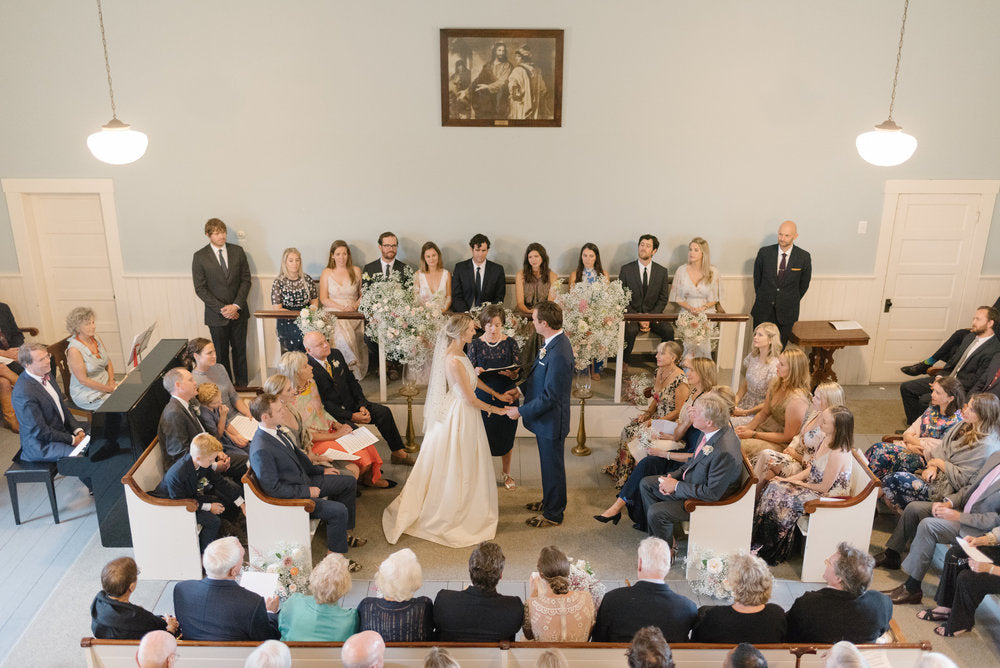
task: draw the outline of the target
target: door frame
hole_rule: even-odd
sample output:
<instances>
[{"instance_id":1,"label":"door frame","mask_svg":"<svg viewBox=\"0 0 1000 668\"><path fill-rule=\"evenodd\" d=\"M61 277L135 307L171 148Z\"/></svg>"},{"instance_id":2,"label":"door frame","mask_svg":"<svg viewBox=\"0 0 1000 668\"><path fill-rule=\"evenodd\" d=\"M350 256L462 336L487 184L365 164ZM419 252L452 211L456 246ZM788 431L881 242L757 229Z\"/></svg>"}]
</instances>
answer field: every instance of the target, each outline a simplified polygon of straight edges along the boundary
<instances>
[{"instance_id":1,"label":"door frame","mask_svg":"<svg viewBox=\"0 0 1000 668\"><path fill-rule=\"evenodd\" d=\"M973 309L979 305L975 302L998 192L1000 188L1000 180L904 180L885 181L882 215L876 251L874 274L876 278L877 298L873 313L876 320L876 332L872 340L873 350L877 349L877 341L886 334L880 326L888 268L889 257L900 196L908 194L971 194L980 196L980 204L973 242L971 249L972 256L968 265L965 287L957 313L971 314ZM870 380L876 361L873 354L868 371Z\"/></svg>"},{"instance_id":2,"label":"door frame","mask_svg":"<svg viewBox=\"0 0 1000 668\"><path fill-rule=\"evenodd\" d=\"M37 288L45 283L41 258L29 232L29 226L34 224L26 206L26 198L33 195L72 194L90 194L99 196L105 240L123 355L127 356L130 341L126 340L133 330L125 283L117 214L114 199L114 183L112 178L79 179L73 178L42 178L34 179L0 178L0 185L5 193L27 310L26 320L40 323L41 335L57 333L59 324L52 322L48 293Z\"/></svg>"}]
</instances>

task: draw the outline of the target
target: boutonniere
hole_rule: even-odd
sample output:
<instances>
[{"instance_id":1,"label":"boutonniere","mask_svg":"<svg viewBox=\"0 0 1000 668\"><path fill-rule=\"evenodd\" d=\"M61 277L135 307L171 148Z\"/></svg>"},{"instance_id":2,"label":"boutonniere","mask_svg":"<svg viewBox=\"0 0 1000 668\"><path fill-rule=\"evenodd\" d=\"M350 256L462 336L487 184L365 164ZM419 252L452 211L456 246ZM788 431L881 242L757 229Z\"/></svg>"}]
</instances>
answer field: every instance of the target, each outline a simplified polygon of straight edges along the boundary
<instances>
[{"instance_id":1,"label":"boutonniere","mask_svg":"<svg viewBox=\"0 0 1000 668\"><path fill-rule=\"evenodd\" d=\"M702 451L706 456L710 455L713 451L714 447L710 445L705 445L702 450Z\"/></svg>"},{"instance_id":2,"label":"boutonniere","mask_svg":"<svg viewBox=\"0 0 1000 668\"><path fill-rule=\"evenodd\" d=\"M340 364L341 363L337 360L332 360L331 363L332 368L339 368Z\"/></svg>"},{"instance_id":3,"label":"boutonniere","mask_svg":"<svg viewBox=\"0 0 1000 668\"><path fill-rule=\"evenodd\" d=\"M542 347L539 352L538 358L539 360L543 359L546 355L546 348Z\"/></svg>"}]
</instances>

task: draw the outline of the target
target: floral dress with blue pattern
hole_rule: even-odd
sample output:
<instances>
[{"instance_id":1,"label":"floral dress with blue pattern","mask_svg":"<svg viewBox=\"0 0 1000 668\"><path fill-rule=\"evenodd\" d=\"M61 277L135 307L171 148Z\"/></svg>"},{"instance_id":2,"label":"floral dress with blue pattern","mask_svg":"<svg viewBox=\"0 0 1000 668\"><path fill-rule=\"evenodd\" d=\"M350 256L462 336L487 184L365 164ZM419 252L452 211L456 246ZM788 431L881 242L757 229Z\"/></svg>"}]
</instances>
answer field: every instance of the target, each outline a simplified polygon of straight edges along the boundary
<instances>
[{"instance_id":1,"label":"floral dress with blue pattern","mask_svg":"<svg viewBox=\"0 0 1000 668\"><path fill-rule=\"evenodd\" d=\"M880 442L872 445L865 454L872 472L880 481L884 481L889 475L900 471L914 473L922 468L925 462L922 456L909 450L903 441L896 442ZM931 405L914 424L918 427L919 438L942 439L945 432L963 419L959 410L950 416L943 415L937 406Z\"/></svg>"}]
</instances>

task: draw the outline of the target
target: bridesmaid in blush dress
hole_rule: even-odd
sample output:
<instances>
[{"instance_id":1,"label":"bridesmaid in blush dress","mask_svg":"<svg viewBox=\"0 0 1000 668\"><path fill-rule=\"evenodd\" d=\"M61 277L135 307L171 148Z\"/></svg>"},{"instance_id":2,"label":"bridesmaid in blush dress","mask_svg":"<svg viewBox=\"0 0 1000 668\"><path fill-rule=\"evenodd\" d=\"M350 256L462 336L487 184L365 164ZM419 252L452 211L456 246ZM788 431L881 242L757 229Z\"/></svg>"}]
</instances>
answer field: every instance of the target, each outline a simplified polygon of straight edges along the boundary
<instances>
[{"instance_id":1,"label":"bridesmaid in blush dress","mask_svg":"<svg viewBox=\"0 0 1000 668\"><path fill-rule=\"evenodd\" d=\"M353 264L351 253L347 243L342 240L335 240L331 246L328 266L321 273L319 299L321 304L329 310L338 311L357 312L361 297L361 269ZM362 320L338 319L331 337L331 344L343 353L348 365L356 379L360 380L366 375L368 367L368 349L364 340L364 328Z\"/></svg>"}]
</instances>

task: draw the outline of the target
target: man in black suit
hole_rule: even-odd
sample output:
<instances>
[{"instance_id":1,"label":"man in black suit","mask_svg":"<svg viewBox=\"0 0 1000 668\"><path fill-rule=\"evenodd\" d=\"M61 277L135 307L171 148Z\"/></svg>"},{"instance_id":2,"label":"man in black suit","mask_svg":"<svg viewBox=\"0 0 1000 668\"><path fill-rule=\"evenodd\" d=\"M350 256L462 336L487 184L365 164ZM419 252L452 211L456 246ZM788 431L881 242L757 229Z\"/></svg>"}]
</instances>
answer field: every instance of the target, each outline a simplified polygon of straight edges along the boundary
<instances>
[{"instance_id":1,"label":"man in black suit","mask_svg":"<svg viewBox=\"0 0 1000 668\"><path fill-rule=\"evenodd\" d=\"M212 542L205 550L202 559L206 577L197 581L185 581L177 583L173 591L174 612L186 640L215 641L261 641L280 638L277 615L279 604L277 595L265 599L235 582L243 567L244 549L235 537L226 537Z\"/></svg>"},{"instance_id":2,"label":"man in black suit","mask_svg":"<svg viewBox=\"0 0 1000 668\"><path fill-rule=\"evenodd\" d=\"M751 311L754 327L764 322L771 322L779 328L782 344L787 345L792 327L799 317L800 301L808 289L811 278L811 258L810 253L792 244L797 237L797 225L792 221L784 221L778 228L778 244L762 247L758 252L753 267L753 281L756 297Z\"/></svg>"},{"instance_id":3,"label":"man in black suit","mask_svg":"<svg viewBox=\"0 0 1000 668\"><path fill-rule=\"evenodd\" d=\"M215 217L206 222L204 229L210 243L193 254L192 273L196 295L205 303L204 322L209 328L219 362L228 370L236 386L245 387L248 382L246 347L247 326L249 315L247 300L251 285L251 276L246 254L240 246L226 243L227 228L224 222Z\"/></svg>"},{"instance_id":4,"label":"man in black suit","mask_svg":"<svg viewBox=\"0 0 1000 668\"><path fill-rule=\"evenodd\" d=\"M616 589L606 594L598 611L592 637L593 642L629 642L639 629L648 626L659 627L668 642L686 642L697 618L697 606L689 599L673 592L664 580L671 566L670 546L664 541L653 537L648 537L640 543L638 550L638 579L632 586Z\"/></svg>"},{"instance_id":5,"label":"man in black suit","mask_svg":"<svg viewBox=\"0 0 1000 668\"><path fill-rule=\"evenodd\" d=\"M972 388L985 373L993 358L1000 350L1000 344L994 332L994 325L998 318L997 310L989 306L980 306L975 313L971 325L959 342L954 334L949 340L952 344L946 349L939 349L940 359L946 360L943 368L934 375L954 376L966 388ZM922 375L915 379L900 384L900 393L907 421L912 424L923 412L929 404L931 391L930 386L932 379L929 375ZM921 363L910 368L922 367L921 373L930 370L929 366Z\"/></svg>"},{"instance_id":6,"label":"man in black suit","mask_svg":"<svg viewBox=\"0 0 1000 668\"><path fill-rule=\"evenodd\" d=\"M996 353L993 357L990 363L982 374L977 380L969 392L969 396L979 393L991 393L1000 398L1000 353Z\"/></svg>"},{"instance_id":7,"label":"man in black suit","mask_svg":"<svg viewBox=\"0 0 1000 668\"><path fill-rule=\"evenodd\" d=\"M387 231L379 235L378 242L380 258L364 265L362 272L362 289L376 277L381 276L388 280L392 274L396 272L405 285L411 268L401 261L396 260L398 248L398 239L394 233ZM365 342L369 350L369 360L378 360L378 344L365 334ZM387 374L390 380L398 380L400 375L399 364L389 361L387 365ZM370 368L377 369L377 364L371 364Z\"/></svg>"},{"instance_id":8,"label":"man in black suit","mask_svg":"<svg viewBox=\"0 0 1000 668\"><path fill-rule=\"evenodd\" d=\"M502 304L506 293L506 279L503 266L488 260L487 256L490 246L490 240L485 235L477 233L469 240L472 258L456 263L452 273L452 301L451 310L456 313L465 312L486 302Z\"/></svg>"},{"instance_id":9,"label":"man in black suit","mask_svg":"<svg viewBox=\"0 0 1000 668\"><path fill-rule=\"evenodd\" d=\"M623 265L619 272L619 278L623 285L631 290L631 300L626 309L626 313L663 313L669 299L668 272L666 268L651 260L658 250L659 244L658 238L651 234L645 234L640 237L638 245L638 260ZM671 324L666 321L627 321L625 327L624 360L628 363L637 335L641 332L652 332L660 336L662 340L673 340L674 336Z\"/></svg>"},{"instance_id":10,"label":"man in black suit","mask_svg":"<svg viewBox=\"0 0 1000 668\"><path fill-rule=\"evenodd\" d=\"M24 369L15 384L12 393L12 402L20 427L20 460L27 462L53 462L70 455L73 450L86 436L84 430L69 411L64 398L49 375L51 367L51 356L44 345L37 343L24 343L18 350L18 361Z\"/></svg>"},{"instance_id":11,"label":"man in black suit","mask_svg":"<svg viewBox=\"0 0 1000 668\"><path fill-rule=\"evenodd\" d=\"M438 592L433 606L435 626L440 640L451 642L498 642L514 640L522 625L524 610L520 597L498 594L496 587L503 574L505 558L499 545L489 540L478 544L469 557L469 570L471 586L461 591L442 589Z\"/></svg>"},{"instance_id":12,"label":"man in black suit","mask_svg":"<svg viewBox=\"0 0 1000 668\"><path fill-rule=\"evenodd\" d=\"M729 422L729 406L723 398L710 391L698 399L690 410L691 425L702 431L703 435L692 457L674 473L666 476L646 476L641 483L641 497L649 534L669 542L673 540L673 531L676 523L689 519L690 513L684 509L684 501L690 499L717 501L733 492L740 481L742 464L740 442Z\"/></svg>"},{"instance_id":13,"label":"man in black suit","mask_svg":"<svg viewBox=\"0 0 1000 668\"><path fill-rule=\"evenodd\" d=\"M306 454L296 446L288 430L279 423L282 405L276 396L263 393L250 402L250 413L260 424L250 444L250 464L263 491L268 495L284 499L313 499L316 507L309 517L325 520L328 551L344 554L351 547L359 547L368 541L353 537L347 532L355 526L355 502L357 487L356 479L349 475L339 475L337 469L313 465ZM350 561L351 571L361 570L355 561Z\"/></svg>"},{"instance_id":14,"label":"man in black suit","mask_svg":"<svg viewBox=\"0 0 1000 668\"><path fill-rule=\"evenodd\" d=\"M15 433L19 433L19 426L13 406L11 397L13 388L17 381L19 375L23 372L23 368L17 361L18 349L24 342L24 336L17 324L9 307L6 303L0 302L0 356L4 357L13 361L8 364L0 364L0 412L2 412L2 419L8 428Z\"/></svg>"},{"instance_id":15,"label":"man in black suit","mask_svg":"<svg viewBox=\"0 0 1000 668\"><path fill-rule=\"evenodd\" d=\"M413 466L415 458L404 450L404 444L390 409L384 405L367 400L359 383L349 369L341 352L331 347L327 338L317 332L307 332L302 339L324 409L338 421L356 428L358 424L374 424L391 449L391 463Z\"/></svg>"}]
</instances>

